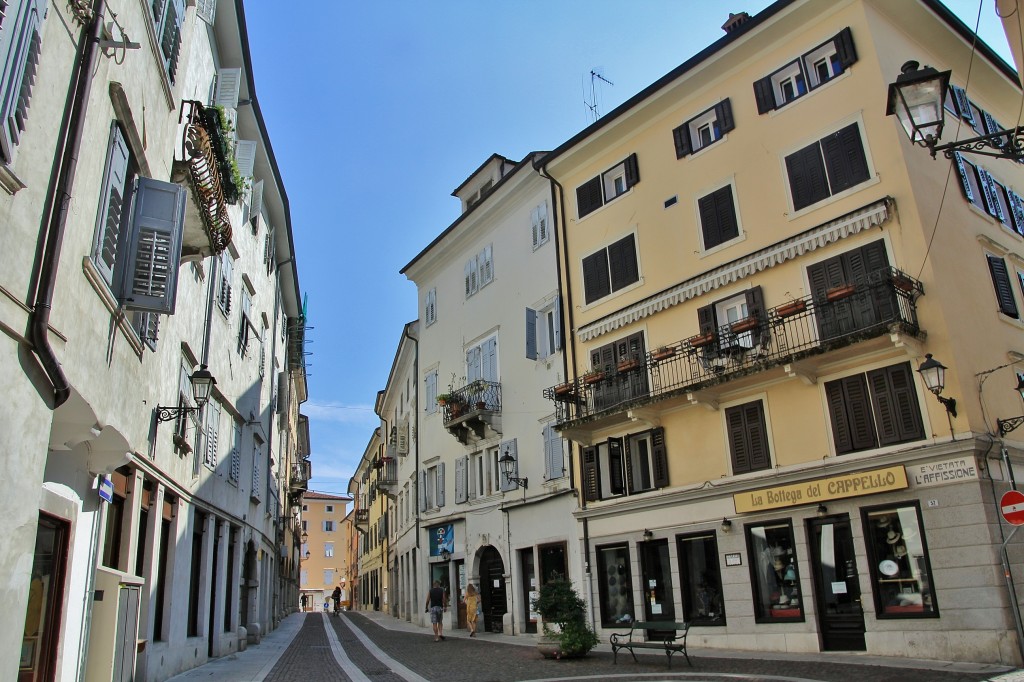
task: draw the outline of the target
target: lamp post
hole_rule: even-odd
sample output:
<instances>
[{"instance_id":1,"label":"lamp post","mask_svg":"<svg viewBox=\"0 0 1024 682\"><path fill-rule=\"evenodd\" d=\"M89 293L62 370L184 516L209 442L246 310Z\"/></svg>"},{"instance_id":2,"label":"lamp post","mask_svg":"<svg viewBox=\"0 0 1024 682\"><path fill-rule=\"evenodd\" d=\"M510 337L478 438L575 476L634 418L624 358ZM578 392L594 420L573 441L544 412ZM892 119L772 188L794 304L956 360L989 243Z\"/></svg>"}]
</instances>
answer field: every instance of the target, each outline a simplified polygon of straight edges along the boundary
<instances>
[{"instance_id":1,"label":"lamp post","mask_svg":"<svg viewBox=\"0 0 1024 682\"><path fill-rule=\"evenodd\" d=\"M985 135L938 145L944 127L945 111L944 105L949 85L950 71L939 72L930 66L920 67L919 63L911 60L903 64L897 80L889 85L886 115L896 115L912 143L928 149L934 159L940 151L947 158L952 158L956 152L967 152L1020 161L1024 156L1024 127L995 131Z\"/></svg>"},{"instance_id":2,"label":"lamp post","mask_svg":"<svg viewBox=\"0 0 1024 682\"><path fill-rule=\"evenodd\" d=\"M1004 436L1013 431L1024 423L1024 415L1003 419L997 419L997 425L1000 437ZM1024 375L1018 375L1018 384L1015 390L1021 395L1024 400Z\"/></svg>"},{"instance_id":3,"label":"lamp post","mask_svg":"<svg viewBox=\"0 0 1024 682\"><path fill-rule=\"evenodd\" d=\"M944 373L947 368L938 361L929 353L921 364L917 370L921 376L927 389L934 394L939 402L943 404L949 414L954 418L957 416L956 409L956 400L949 397L944 397L940 395L944 387Z\"/></svg>"},{"instance_id":4,"label":"lamp post","mask_svg":"<svg viewBox=\"0 0 1024 682\"><path fill-rule=\"evenodd\" d=\"M214 387L216 380L208 370L206 364L201 364L198 369L190 377L195 407L186 406L172 407L156 406L157 420L161 422L175 420L186 414L197 412L207 403Z\"/></svg>"},{"instance_id":5,"label":"lamp post","mask_svg":"<svg viewBox=\"0 0 1024 682\"><path fill-rule=\"evenodd\" d=\"M516 470L515 471L516 460L509 452L507 446L503 454L498 460L502 472L509 483L514 483L517 487L521 487L525 490L528 486L528 479L525 477L520 478L515 476Z\"/></svg>"}]
</instances>

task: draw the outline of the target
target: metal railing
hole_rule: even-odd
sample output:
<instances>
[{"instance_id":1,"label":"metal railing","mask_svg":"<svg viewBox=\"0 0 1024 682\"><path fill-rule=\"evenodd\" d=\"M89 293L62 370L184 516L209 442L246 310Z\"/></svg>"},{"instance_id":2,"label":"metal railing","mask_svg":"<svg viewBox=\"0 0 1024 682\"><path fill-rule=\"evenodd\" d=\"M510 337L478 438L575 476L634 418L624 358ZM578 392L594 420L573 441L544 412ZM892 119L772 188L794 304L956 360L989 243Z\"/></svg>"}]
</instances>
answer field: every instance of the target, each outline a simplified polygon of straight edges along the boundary
<instances>
[{"instance_id":1,"label":"metal railing","mask_svg":"<svg viewBox=\"0 0 1024 682\"><path fill-rule=\"evenodd\" d=\"M576 380L544 389L544 397L556 402L556 424L562 426L598 415L612 413L682 393L696 390L884 335L896 330L915 335L920 334L915 300L925 292L920 282L894 268L884 268L870 273L844 286L788 302L757 315L652 350L637 358L624 360L614 365L592 368L590 372Z\"/></svg>"},{"instance_id":2,"label":"metal railing","mask_svg":"<svg viewBox=\"0 0 1024 682\"><path fill-rule=\"evenodd\" d=\"M488 412L495 413L501 411L501 383L483 380L474 380L467 385L446 395L443 406L444 422L448 424L474 412Z\"/></svg>"},{"instance_id":3,"label":"metal railing","mask_svg":"<svg viewBox=\"0 0 1024 682\"><path fill-rule=\"evenodd\" d=\"M232 240L232 231L227 205L237 201L237 192L231 178L229 161L225 171L224 145L215 109L206 108L198 101L184 100L181 105L179 120L185 124L181 145L182 157L186 163L198 206L215 254L222 252Z\"/></svg>"},{"instance_id":4,"label":"metal railing","mask_svg":"<svg viewBox=\"0 0 1024 682\"><path fill-rule=\"evenodd\" d=\"M397 460L393 457L389 456L380 457L373 463L376 470L376 483L378 487L390 487L396 485L398 480L398 469Z\"/></svg>"}]
</instances>

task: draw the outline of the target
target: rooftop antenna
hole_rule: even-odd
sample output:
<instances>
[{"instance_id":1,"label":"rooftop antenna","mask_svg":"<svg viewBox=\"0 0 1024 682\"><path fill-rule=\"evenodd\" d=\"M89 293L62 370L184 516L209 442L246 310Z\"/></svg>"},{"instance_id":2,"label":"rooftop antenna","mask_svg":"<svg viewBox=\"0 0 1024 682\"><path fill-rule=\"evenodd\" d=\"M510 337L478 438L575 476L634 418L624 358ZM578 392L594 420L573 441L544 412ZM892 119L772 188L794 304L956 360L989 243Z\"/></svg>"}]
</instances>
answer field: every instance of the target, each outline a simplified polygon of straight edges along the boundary
<instances>
[{"instance_id":1,"label":"rooftop antenna","mask_svg":"<svg viewBox=\"0 0 1024 682\"><path fill-rule=\"evenodd\" d=\"M598 80L614 87L614 84L599 73L595 68L590 71L590 91L589 100L585 99L585 104L589 112L592 122L596 122L600 117L599 104L597 100L597 90Z\"/></svg>"}]
</instances>

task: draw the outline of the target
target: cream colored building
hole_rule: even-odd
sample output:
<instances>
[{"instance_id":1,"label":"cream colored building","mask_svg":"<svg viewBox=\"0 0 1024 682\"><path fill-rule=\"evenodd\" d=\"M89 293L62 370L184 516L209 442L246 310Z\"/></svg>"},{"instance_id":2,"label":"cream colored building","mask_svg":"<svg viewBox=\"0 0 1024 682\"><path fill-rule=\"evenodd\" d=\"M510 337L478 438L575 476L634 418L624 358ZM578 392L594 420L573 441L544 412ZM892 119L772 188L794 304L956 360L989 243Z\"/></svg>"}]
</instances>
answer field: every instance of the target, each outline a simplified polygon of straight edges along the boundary
<instances>
[{"instance_id":1,"label":"cream colored building","mask_svg":"<svg viewBox=\"0 0 1024 682\"><path fill-rule=\"evenodd\" d=\"M320 611L337 586L342 586L342 605L349 601L349 555L347 550L350 542L351 524L347 522L347 507L351 501L349 497L309 491L303 494L301 503L302 537L300 584L301 594L307 597L307 610Z\"/></svg>"},{"instance_id":2,"label":"cream colored building","mask_svg":"<svg viewBox=\"0 0 1024 682\"><path fill-rule=\"evenodd\" d=\"M1024 357L1024 170L1013 161L968 154L947 161L911 144L895 117L886 117L886 91L909 59L952 72L943 142L979 136L1017 120L1022 93L1014 72L934 0L780 0L753 17L731 16L720 39L550 153L536 165L553 178L571 377L548 388L560 433L574 442L581 507L576 515L594 621L604 636L632 620L690 621L690 645L774 651L865 651L869 654L1021 664L1017 604L1003 577L999 548L1009 530L1000 520L999 495L1010 487L1008 464L1020 467L1021 433L1000 433L996 420L1021 414L1021 398L1015 390ZM942 399L955 398L955 412L928 391L917 371L930 354L947 366ZM1018 594L1024 573L1017 539L1011 544L1009 569Z\"/></svg>"},{"instance_id":3,"label":"cream colored building","mask_svg":"<svg viewBox=\"0 0 1024 682\"><path fill-rule=\"evenodd\" d=\"M299 408L305 398L304 319L287 200L256 94L240 0L59 2L16 0L5 2L1 41L0 221L5 225L0 241L0 372L6 389L0 429L6 436L0 471L18 490L0 498L0 513L7 523L0 544L0 597L15 616L0 633L0 677L66 680L106 677L158 681L256 642L297 606L298 527L289 495L308 479L309 435ZM197 405L192 380L203 366L217 380L206 403Z\"/></svg>"}]
</instances>

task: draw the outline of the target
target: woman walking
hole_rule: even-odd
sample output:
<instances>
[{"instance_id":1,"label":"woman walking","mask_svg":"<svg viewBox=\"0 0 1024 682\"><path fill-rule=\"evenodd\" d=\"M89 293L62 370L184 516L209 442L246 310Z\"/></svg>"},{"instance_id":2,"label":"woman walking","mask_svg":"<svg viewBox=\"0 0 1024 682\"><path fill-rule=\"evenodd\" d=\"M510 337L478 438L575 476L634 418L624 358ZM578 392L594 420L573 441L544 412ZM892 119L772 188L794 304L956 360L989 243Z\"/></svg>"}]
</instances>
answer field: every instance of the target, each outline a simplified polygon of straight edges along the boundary
<instances>
[{"instance_id":1,"label":"woman walking","mask_svg":"<svg viewBox=\"0 0 1024 682\"><path fill-rule=\"evenodd\" d=\"M470 637L475 637L477 629L479 602L479 595L473 584L468 584L466 588L465 602L466 610L466 615Z\"/></svg>"}]
</instances>

